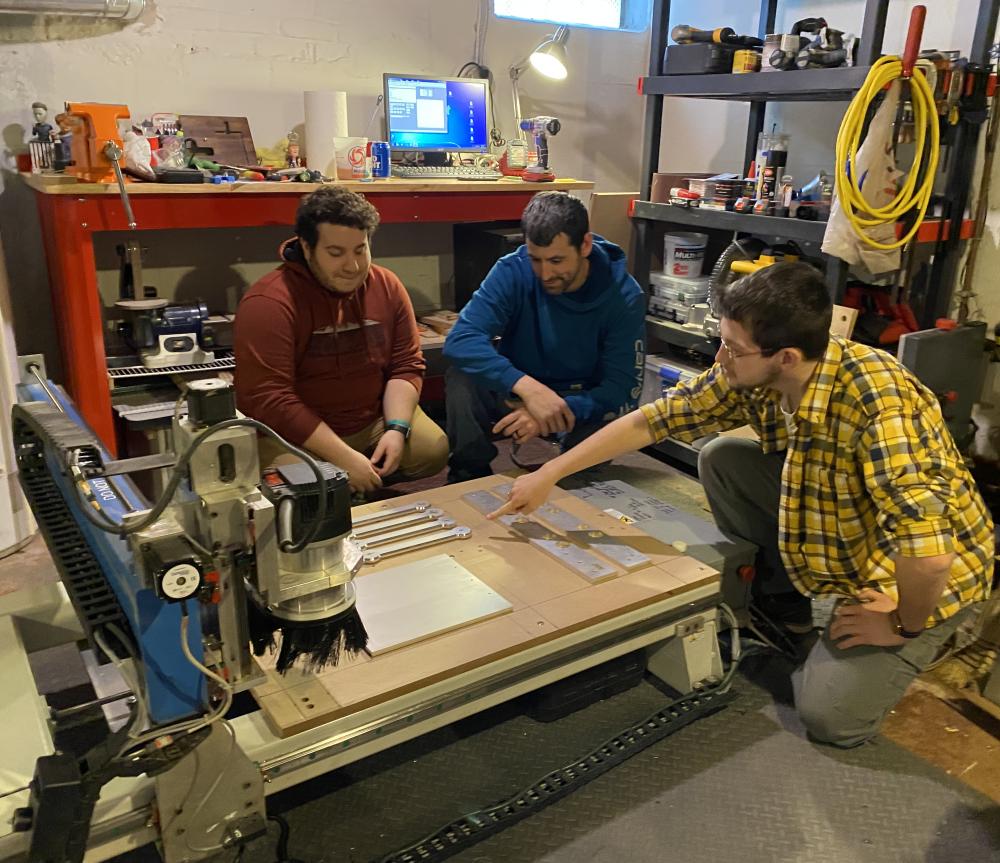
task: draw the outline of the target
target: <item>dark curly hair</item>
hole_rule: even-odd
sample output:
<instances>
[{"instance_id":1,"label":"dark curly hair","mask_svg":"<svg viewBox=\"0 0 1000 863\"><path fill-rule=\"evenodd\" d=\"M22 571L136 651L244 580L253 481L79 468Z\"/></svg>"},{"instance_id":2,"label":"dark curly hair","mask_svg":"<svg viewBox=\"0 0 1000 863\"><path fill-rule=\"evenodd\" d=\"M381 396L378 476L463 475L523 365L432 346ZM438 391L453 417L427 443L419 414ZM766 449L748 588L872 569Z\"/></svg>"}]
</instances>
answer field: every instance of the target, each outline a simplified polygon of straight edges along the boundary
<instances>
[{"instance_id":1,"label":"dark curly hair","mask_svg":"<svg viewBox=\"0 0 1000 863\"><path fill-rule=\"evenodd\" d=\"M345 226L362 230L370 237L379 224L380 219L378 211L365 197L338 185L326 185L303 198L298 208L295 223L295 234L312 248L316 245L318 238L318 225L324 223Z\"/></svg>"},{"instance_id":2,"label":"dark curly hair","mask_svg":"<svg viewBox=\"0 0 1000 863\"><path fill-rule=\"evenodd\" d=\"M524 210L521 219L521 226L526 238L535 245L548 247L560 233L565 233L571 245L579 250L589 229L588 211L581 201L564 192L548 191L535 195Z\"/></svg>"},{"instance_id":3,"label":"dark curly hair","mask_svg":"<svg viewBox=\"0 0 1000 863\"><path fill-rule=\"evenodd\" d=\"M832 302L822 274L815 268L803 262L782 262L767 267L745 276L728 286L717 302L720 316L736 322L746 329L765 358L786 347L798 347L809 361L821 358L827 348L832 317Z\"/></svg>"}]
</instances>

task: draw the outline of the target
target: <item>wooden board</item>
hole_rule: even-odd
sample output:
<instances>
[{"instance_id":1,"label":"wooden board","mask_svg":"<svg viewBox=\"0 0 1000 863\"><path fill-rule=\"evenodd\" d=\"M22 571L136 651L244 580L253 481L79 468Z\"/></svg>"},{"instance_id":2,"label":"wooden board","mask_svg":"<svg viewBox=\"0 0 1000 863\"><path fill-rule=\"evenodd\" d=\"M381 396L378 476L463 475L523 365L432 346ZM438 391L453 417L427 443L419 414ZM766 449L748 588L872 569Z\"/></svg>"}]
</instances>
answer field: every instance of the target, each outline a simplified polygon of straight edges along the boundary
<instances>
[{"instance_id":1,"label":"wooden board","mask_svg":"<svg viewBox=\"0 0 1000 863\"><path fill-rule=\"evenodd\" d=\"M601 622L707 585L719 584L719 574L709 567L562 490L555 490L550 501L606 534L623 539L651 559L647 567L594 584L546 556L496 522L491 522L461 499L469 491L495 488L511 481L508 477L494 476L355 508L355 516L423 500L472 530L471 538L404 554L362 568L356 581L359 588L374 574L445 554L508 602L511 611L376 655L355 657L317 675L294 669L282 678L273 669L274 657L262 658L269 682L252 691L274 734L284 737L362 710Z\"/></svg>"},{"instance_id":2,"label":"wooden board","mask_svg":"<svg viewBox=\"0 0 1000 863\"><path fill-rule=\"evenodd\" d=\"M392 178L375 181L340 181L334 184L367 195L394 193L402 194L419 193L465 194L487 192L507 193L528 191L577 190L590 190L595 184L591 181L561 178L553 182L527 183L516 177L491 181L468 181L453 179L410 179ZM271 181L226 183L222 185L206 184L170 184L134 182L127 183L129 195L165 195L170 196L252 194L305 195L327 184L305 183L286 183ZM73 178L49 179L56 175L20 174L22 180L35 191L49 195L106 195L117 199L120 194L117 184L82 183Z\"/></svg>"},{"instance_id":3,"label":"wooden board","mask_svg":"<svg viewBox=\"0 0 1000 863\"><path fill-rule=\"evenodd\" d=\"M858 316L858 310L850 307L841 306L834 304L830 330L831 334L850 339Z\"/></svg>"},{"instance_id":4,"label":"wooden board","mask_svg":"<svg viewBox=\"0 0 1000 863\"><path fill-rule=\"evenodd\" d=\"M510 611L512 605L446 554L437 554L418 562L379 571L357 581L357 607L369 635L369 650L375 657L393 649Z\"/></svg>"},{"instance_id":5,"label":"wooden board","mask_svg":"<svg viewBox=\"0 0 1000 863\"><path fill-rule=\"evenodd\" d=\"M618 245L627 252L629 269L632 269L631 247L632 225L629 213L630 203L640 197L638 192L594 192L591 196L589 206L589 214L590 228L593 232Z\"/></svg>"},{"instance_id":6,"label":"wooden board","mask_svg":"<svg viewBox=\"0 0 1000 863\"><path fill-rule=\"evenodd\" d=\"M196 115L180 115L179 119L185 139L190 138L194 140L199 150L207 152L198 154L222 164L241 167L246 166L255 166L259 163L254 146L247 117L204 116Z\"/></svg>"}]
</instances>

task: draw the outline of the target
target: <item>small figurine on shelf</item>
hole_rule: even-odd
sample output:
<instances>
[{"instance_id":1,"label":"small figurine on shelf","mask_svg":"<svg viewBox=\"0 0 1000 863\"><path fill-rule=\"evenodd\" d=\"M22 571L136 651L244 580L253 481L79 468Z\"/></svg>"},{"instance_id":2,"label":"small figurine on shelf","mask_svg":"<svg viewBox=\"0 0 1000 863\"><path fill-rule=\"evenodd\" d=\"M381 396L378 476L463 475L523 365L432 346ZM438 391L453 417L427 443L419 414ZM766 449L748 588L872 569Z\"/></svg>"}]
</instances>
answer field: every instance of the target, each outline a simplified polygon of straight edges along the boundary
<instances>
[{"instance_id":1,"label":"small figurine on shelf","mask_svg":"<svg viewBox=\"0 0 1000 863\"><path fill-rule=\"evenodd\" d=\"M72 148L73 126L78 120L68 113L60 113L55 116L55 120L59 131L52 136L55 144L53 155L52 166L56 172L64 171L66 167L72 164Z\"/></svg>"},{"instance_id":2,"label":"small figurine on shelf","mask_svg":"<svg viewBox=\"0 0 1000 863\"><path fill-rule=\"evenodd\" d=\"M40 142L47 143L51 142L53 129L52 125L47 122L48 109L46 104L36 100L31 107L35 122L32 128L33 140Z\"/></svg>"},{"instance_id":3,"label":"small figurine on shelf","mask_svg":"<svg viewBox=\"0 0 1000 863\"><path fill-rule=\"evenodd\" d=\"M299 134L293 131L287 135L286 162L286 166L290 168L298 168L302 167L300 152Z\"/></svg>"}]
</instances>

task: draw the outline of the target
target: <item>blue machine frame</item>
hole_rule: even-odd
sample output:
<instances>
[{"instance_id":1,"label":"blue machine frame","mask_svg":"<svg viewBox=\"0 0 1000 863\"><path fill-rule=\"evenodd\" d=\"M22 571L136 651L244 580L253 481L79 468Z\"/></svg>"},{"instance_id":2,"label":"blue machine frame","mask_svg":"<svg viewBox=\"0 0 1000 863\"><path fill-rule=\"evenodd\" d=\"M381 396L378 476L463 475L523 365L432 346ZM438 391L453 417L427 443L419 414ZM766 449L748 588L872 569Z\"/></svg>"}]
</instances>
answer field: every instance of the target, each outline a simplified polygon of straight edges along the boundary
<instances>
[{"instance_id":1,"label":"blue machine frame","mask_svg":"<svg viewBox=\"0 0 1000 863\"><path fill-rule=\"evenodd\" d=\"M132 554L127 541L114 534L97 529L80 511L84 503L79 492L57 462L50 448L46 453L49 471L101 570L111 586L130 624L139 654L137 666L144 674L149 721L154 725L161 725L205 713L207 700L205 675L186 658L181 647L181 605L161 600L151 588L145 587L135 570ZM126 475L87 480L103 514L119 523L128 512L150 508L148 502ZM82 428L88 428L70 399L56 385L49 383L49 394L38 384L18 386L20 402L52 403L51 394L68 417ZM188 603L189 619L187 641L192 654L199 662L203 661L201 612L197 601ZM101 458L110 462L111 456L100 446Z\"/></svg>"}]
</instances>

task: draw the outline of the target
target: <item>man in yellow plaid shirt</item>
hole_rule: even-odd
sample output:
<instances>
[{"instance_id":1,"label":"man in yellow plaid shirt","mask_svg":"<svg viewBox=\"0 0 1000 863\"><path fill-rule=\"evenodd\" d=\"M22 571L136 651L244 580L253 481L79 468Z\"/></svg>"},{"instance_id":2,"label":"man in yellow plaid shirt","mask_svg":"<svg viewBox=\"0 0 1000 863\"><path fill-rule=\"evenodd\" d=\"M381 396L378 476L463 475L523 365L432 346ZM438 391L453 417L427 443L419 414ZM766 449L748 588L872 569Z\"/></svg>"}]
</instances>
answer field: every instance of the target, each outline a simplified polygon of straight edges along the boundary
<instances>
[{"instance_id":1,"label":"man in yellow plaid shirt","mask_svg":"<svg viewBox=\"0 0 1000 863\"><path fill-rule=\"evenodd\" d=\"M829 334L832 307L822 275L804 263L784 263L762 269L730 286L718 301L722 344L711 369L604 428L579 446L515 482L508 502L494 514L532 511L545 501L556 481L585 468L669 437L688 442L710 434L750 424L760 440L719 436L700 450L698 469L717 524L725 534L754 542L760 548L752 602L794 633L812 629L811 597L842 596L830 625L793 676L796 707L813 739L844 747L858 745L876 734L883 718L975 605L988 597L993 570L993 523L944 421L936 396L889 354Z\"/></svg>"}]
</instances>

